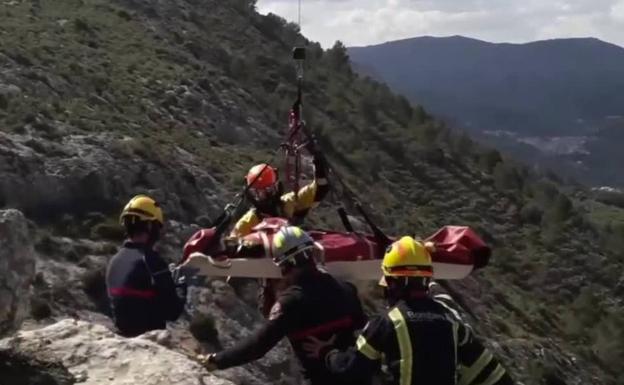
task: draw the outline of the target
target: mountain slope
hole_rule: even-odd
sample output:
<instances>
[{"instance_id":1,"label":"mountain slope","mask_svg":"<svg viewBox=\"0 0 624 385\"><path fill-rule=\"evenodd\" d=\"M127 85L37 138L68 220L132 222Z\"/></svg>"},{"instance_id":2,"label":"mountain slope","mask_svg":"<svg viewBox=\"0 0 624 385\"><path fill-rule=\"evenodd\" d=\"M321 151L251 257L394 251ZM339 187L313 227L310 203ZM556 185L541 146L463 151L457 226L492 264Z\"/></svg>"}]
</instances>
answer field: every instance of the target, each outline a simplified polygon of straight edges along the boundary
<instances>
[{"instance_id":1,"label":"mountain slope","mask_svg":"<svg viewBox=\"0 0 624 385\"><path fill-rule=\"evenodd\" d=\"M295 69L289 58L292 46L303 41L296 28L273 15L260 16L249 1L145 0L24 0L10 2L0 14L0 87L3 97L0 107L0 206L15 207L26 212L38 234L39 267L44 275L63 266L97 273L112 250L84 239L115 240L119 233L114 221L124 202L135 192L149 192L162 202L173 233L168 239L167 256L176 257L182 240L179 224L207 223L240 187L245 170L255 161L267 161L282 139L288 109L295 94ZM456 136L419 106L413 106L381 84L358 77L350 67L346 49L339 45L327 51L309 42L305 87L305 116L325 152L350 185L365 198L382 227L390 233L428 235L444 224L470 224L496 248L492 265L474 277L451 286L454 295L472 308L472 322L518 379L527 384L579 383L616 384L616 365L624 359L621 287L617 292L622 264L621 249L604 246L601 235L574 205L586 192L562 185L502 158L498 152L480 147L465 136ZM45 290L53 314L71 314L78 309L102 310L93 296L97 290L69 274L66 280L50 280ZM310 225L340 226L331 199L310 217Z\"/></svg>"},{"instance_id":2,"label":"mountain slope","mask_svg":"<svg viewBox=\"0 0 624 385\"><path fill-rule=\"evenodd\" d=\"M373 68L389 85L423 104L433 112L450 116L462 124L467 124L477 129L503 129L526 134L564 133L571 135L583 130L576 120L597 121L607 116L624 114L624 49L595 39L562 39L520 44L497 44L456 36L447 38L425 37L396 41L374 46L349 48L349 53L354 62Z\"/></svg>"}]
</instances>

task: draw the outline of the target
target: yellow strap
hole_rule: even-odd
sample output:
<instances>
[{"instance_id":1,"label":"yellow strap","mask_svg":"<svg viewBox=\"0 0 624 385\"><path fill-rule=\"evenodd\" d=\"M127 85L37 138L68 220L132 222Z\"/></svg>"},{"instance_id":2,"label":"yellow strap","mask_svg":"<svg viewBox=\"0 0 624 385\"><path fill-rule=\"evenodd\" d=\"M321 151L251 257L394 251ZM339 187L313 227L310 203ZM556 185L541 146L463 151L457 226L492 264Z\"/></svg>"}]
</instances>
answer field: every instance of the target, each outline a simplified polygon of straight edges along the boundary
<instances>
[{"instance_id":1,"label":"yellow strap","mask_svg":"<svg viewBox=\"0 0 624 385\"><path fill-rule=\"evenodd\" d=\"M488 378L488 379L484 381L481 385L493 385L499 381L506 372L504 368L499 364L494 371Z\"/></svg>"},{"instance_id":2,"label":"yellow strap","mask_svg":"<svg viewBox=\"0 0 624 385\"><path fill-rule=\"evenodd\" d=\"M412 352L412 346L406 322L403 316L398 308L395 308L389 312L389 316L394 325L398 341L401 356L400 365L400 372L401 374L400 385L411 385L412 381L412 361L413 357Z\"/></svg>"},{"instance_id":3,"label":"yellow strap","mask_svg":"<svg viewBox=\"0 0 624 385\"><path fill-rule=\"evenodd\" d=\"M371 360L377 360L381 359L381 353L372 347L362 335L357 338L356 344L358 351L364 355Z\"/></svg>"},{"instance_id":4,"label":"yellow strap","mask_svg":"<svg viewBox=\"0 0 624 385\"><path fill-rule=\"evenodd\" d=\"M462 371L459 385L467 385L471 383L483 370L490 362L494 356L486 349L477 360L474 364Z\"/></svg>"}]
</instances>

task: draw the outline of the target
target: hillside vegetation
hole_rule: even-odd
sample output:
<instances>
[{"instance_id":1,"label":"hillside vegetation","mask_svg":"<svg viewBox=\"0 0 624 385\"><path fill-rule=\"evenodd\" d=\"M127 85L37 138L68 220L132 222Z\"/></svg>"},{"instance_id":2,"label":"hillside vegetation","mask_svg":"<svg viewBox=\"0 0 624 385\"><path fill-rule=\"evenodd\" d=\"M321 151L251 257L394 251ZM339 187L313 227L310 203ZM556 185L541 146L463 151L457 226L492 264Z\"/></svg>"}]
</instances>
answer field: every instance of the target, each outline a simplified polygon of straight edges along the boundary
<instances>
[{"instance_id":1,"label":"hillside vegetation","mask_svg":"<svg viewBox=\"0 0 624 385\"><path fill-rule=\"evenodd\" d=\"M116 238L114 216L132 193L148 191L163 201L168 219L205 224L237 191L247 168L254 162L269 159L283 137L288 109L295 95L295 69L289 55L293 45L307 44L304 117L317 136L322 148L388 233L427 236L445 224L472 225L495 249L490 266L467 281L451 285L452 293L470 309L476 330L487 339L516 378L526 384L623 384L619 369L624 358L624 283L622 279L624 233L604 231L585 215L586 192L576 187L561 185L554 176L539 175L494 151L477 145L465 135L457 135L422 108L391 92L387 86L355 74L344 46L339 43L327 51L300 36L295 26L274 15L261 16L247 0L17 0L1 4L0 20L0 206L17 207L27 213L40 233L39 250L47 250L45 233L74 237ZM333 198L311 217L310 224L338 227ZM62 258L76 258L74 250Z\"/></svg>"}]
</instances>

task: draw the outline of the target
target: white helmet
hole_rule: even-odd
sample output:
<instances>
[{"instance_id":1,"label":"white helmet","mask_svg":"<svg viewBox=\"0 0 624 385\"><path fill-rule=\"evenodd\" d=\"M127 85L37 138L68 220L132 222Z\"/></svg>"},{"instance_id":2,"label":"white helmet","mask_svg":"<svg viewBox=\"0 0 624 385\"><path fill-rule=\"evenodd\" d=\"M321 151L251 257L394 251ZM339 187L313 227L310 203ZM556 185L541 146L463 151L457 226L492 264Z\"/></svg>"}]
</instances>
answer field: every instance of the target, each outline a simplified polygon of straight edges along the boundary
<instances>
[{"instance_id":1,"label":"white helmet","mask_svg":"<svg viewBox=\"0 0 624 385\"><path fill-rule=\"evenodd\" d=\"M274 235L272 245L272 251L273 261L276 265L281 266L288 264L295 266L301 262L306 261L312 258L310 250L315 247L314 240L304 231L298 227L292 226L287 226L282 228Z\"/></svg>"}]
</instances>

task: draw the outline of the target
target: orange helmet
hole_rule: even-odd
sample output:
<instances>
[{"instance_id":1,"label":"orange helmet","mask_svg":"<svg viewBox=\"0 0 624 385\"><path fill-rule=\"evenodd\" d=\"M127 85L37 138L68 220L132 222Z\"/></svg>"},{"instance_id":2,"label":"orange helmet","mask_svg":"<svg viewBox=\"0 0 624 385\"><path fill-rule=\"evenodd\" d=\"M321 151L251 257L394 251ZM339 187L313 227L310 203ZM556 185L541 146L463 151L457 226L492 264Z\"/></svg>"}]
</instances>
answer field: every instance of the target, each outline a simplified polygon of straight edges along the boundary
<instances>
[{"instance_id":1,"label":"orange helmet","mask_svg":"<svg viewBox=\"0 0 624 385\"><path fill-rule=\"evenodd\" d=\"M276 170L268 164L263 163L254 166L250 169L246 177L246 182L249 187L249 191L256 200L261 201L277 193L278 189L278 175Z\"/></svg>"},{"instance_id":2,"label":"orange helmet","mask_svg":"<svg viewBox=\"0 0 624 385\"><path fill-rule=\"evenodd\" d=\"M246 177L247 184L252 188L259 189L263 189L268 188L274 186L277 182L278 178L276 170L269 165L264 163L253 166L249 171Z\"/></svg>"}]
</instances>

